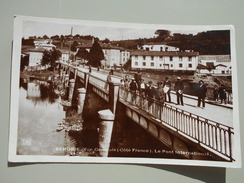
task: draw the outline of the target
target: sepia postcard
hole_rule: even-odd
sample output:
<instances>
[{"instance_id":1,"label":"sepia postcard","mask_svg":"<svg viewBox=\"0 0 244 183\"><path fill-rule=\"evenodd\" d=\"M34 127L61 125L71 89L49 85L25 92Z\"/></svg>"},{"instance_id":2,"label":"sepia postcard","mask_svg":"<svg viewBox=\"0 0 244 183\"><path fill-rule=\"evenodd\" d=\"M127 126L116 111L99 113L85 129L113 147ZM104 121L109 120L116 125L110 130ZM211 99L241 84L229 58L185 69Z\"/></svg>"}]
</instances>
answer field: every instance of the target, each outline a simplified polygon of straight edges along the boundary
<instances>
[{"instance_id":1,"label":"sepia postcard","mask_svg":"<svg viewBox=\"0 0 244 183\"><path fill-rule=\"evenodd\" d=\"M15 16L14 25L11 89L11 108L9 142L9 162L90 163L162 164L226 167L241 167L240 138L237 81L237 73L234 26L229 25L205 26L160 25L76 20Z\"/></svg>"}]
</instances>

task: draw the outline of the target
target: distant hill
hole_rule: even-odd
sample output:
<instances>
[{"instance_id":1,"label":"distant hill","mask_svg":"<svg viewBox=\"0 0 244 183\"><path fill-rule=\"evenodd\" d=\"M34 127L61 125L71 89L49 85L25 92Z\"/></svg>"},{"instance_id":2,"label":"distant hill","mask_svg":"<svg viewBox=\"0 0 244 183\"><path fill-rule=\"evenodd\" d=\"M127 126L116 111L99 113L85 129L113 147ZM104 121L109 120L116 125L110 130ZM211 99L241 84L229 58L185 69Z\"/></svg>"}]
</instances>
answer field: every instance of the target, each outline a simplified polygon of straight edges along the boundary
<instances>
[{"instance_id":1,"label":"distant hill","mask_svg":"<svg viewBox=\"0 0 244 183\"><path fill-rule=\"evenodd\" d=\"M176 33L171 36L170 31L166 30L156 30L155 34L159 34L153 38L144 38L125 40L111 41L107 38L104 40L98 40L100 39L91 35L78 35L78 34L74 36L70 35L60 36L56 35L51 37L53 44L57 46L57 48L63 48L68 49L75 41L79 44L83 44L87 42L87 41L91 42L92 40L96 40L105 43L110 43L113 45L126 48L127 49L136 49L141 46L148 43L162 43L170 46L174 46L180 48L180 50L193 50L198 52L202 55L230 55L230 30L212 31L201 32L195 35L191 34L182 34ZM30 37L27 39L22 38L22 45L34 46L34 41L37 37Z\"/></svg>"},{"instance_id":2,"label":"distant hill","mask_svg":"<svg viewBox=\"0 0 244 183\"><path fill-rule=\"evenodd\" d=\"M179 47L181 51L182 50L193 50L198 52L202 55L226 55L230 54L230 31L209 31L205 32L202 32L195 35L189 34L174 34L170 36L163 38L159 36L154 38L142 38L138 39L130 40L110 41L113 43L111 44L117 44L122 47L129 49L137 49L137 45L141 45L154 42L156 43L159 42L164 42L164 44L171 46Z\"/></svg>"}]
</instances>

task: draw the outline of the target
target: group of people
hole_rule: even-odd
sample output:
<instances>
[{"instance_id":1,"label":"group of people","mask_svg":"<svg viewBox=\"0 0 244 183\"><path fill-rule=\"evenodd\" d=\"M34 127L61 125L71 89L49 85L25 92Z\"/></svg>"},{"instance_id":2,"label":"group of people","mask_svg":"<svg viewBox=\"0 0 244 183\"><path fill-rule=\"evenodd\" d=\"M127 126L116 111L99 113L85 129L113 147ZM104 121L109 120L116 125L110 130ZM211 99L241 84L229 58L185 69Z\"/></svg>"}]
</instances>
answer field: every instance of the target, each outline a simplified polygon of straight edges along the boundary
<instances>
[{"instance_id":1,"label":"group of people","mask_svg":"<svg viewBox=\"0 0 244 183\"><path fill-rule=\"evenodd\" d=\"M122 86L127 90L129 90L133 93L135 94L139 94L144 97L147 98L159 101L160 103L164 103L165 101L170 102L171 102L171 97L170 93L171 89L171 82L170 82L168 77L166 77L164 82L157 82L157 87L154 86L152 81L150 81L147 83L139 76L140 77L135 77L130 79L128 75L126 75L121 81Z\"/></svg>"},{"instance_id":2,"label":"group of people","mask_svg":"<svg viewBox=\"0 0 244 183\"><path fill-rule=\"evenodd\" d=\"M144 97L147 98L159 101L161 103L162 103L166 102L171 103L171 87L172 89L171 83L168 77L165 77L165 79L162 83L161 81L157 82L157 86L156 88L151 80L147 84L142 78L140 72L139 72L134 75L134 76L135 77L130 79L129 75L127 75L122 79L121 80L121 84L126 90L130 90L131 92L135 94L139 94ZM205 106L205 101L207 93L207 88L203 81L201 79L195 89L197 97L198 97L197 106L198 107L204 108ZM176 105L180 105L184 106L183 96L184 90L184 85L182 81L181 77L177 77L177 79L174 85L174 89L177 97L177 101ZM224 102L226 105L226 90L223 84L218 88L216 85L214 88L214 100L217 101L220 99L222 104Z\"/></svg>"},{"instance_id":3,"label":"group of people","mask_svg":"<svg viewBox=\"0 0 244 183\"><path fill-rule=\"evenodd\" d=\"M214 99L214 101L218 102L220 98L221 105L222 103L226 104L227 96L227 92L223 84L222 83L220 87L219 88L216 84L214 87L213 93Z\"/></svg>"}]
</instances>

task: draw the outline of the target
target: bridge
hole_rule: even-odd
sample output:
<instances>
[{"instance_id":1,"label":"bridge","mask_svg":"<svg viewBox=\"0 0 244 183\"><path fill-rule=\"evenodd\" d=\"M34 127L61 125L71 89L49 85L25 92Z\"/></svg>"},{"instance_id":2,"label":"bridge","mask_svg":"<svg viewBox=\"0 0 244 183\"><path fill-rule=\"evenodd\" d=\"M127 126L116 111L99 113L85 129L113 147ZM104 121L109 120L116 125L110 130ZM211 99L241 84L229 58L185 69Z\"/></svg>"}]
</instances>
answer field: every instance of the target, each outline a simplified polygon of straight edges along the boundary
<instances>
[{"instance_id":1,"label":"bridge","mask_svg":"<svg viewBox=\"0 0 244 183\"><path fill-rule=\"evenodd\" d=\"M64 62L59 62L59 68L60 77L69 89L69 101L67 101L66 105L71 105L72 96L74 92L75 81L77 80L82 83L84 87L78 89L79 94L78 111L82 112L86 93L89 88L107 103L107 110L97 111L104 126L104 128L99 136L104 139L104 143L99 145L103 148L109 148L109 137L111 139L112 123L115 118L117 105L122 104L125 110L121 112L147 131L170 149L187 159L195 159L197 154L208 153L212 159L224 161L234 161L232 152L233 144L233 127L231 127L229 118L228 116L226 122L222 122L225 118L222 116L216 118L216 112L212 119L209 119L198 114L205 114L203 109L198 109L202 111L191 110L189 106L185 108L166 102L163 104L151 99L125 89L120 83L120 77L112 76L112 82L107 82L107 74L94 69L89 73L89 69L79 66L78 67ZM227 110L220 106L213 107L218 111L220 109ZM100 152L105 156L106 156L108 152ZM221 118L221 123L216 121ZM231 113L226 115L232 116L232 110ZM110 129L110 132L105 130Z\"/></svg>"}]
</instances>

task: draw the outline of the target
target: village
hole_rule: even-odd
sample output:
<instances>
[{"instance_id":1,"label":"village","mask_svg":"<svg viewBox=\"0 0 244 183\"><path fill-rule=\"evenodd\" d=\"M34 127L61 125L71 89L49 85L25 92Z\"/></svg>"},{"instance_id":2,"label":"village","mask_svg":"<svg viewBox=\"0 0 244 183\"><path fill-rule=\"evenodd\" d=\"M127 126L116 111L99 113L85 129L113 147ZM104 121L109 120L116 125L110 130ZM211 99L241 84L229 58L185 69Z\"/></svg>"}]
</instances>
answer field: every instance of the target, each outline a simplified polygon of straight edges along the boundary
<instances>
[{"instance_id":1,"label":"village","mask_svg":"<svg viewBox=\"0 0 244 183\"><path fill-rule=\"evenodd\" d=\"M223 84L227 92L226 100L225 104L232 104L232 95L231 72L232 74L231 58L229 54L215 55L204 55L194 50L183 50L177 47L167 45L168 37L152 42L153 40L149 39L150 42L142 43L138 41L132 46L125 45L125 41L111 41L107 39L101 41L97 38L92 36L85 36L77 35L73 36L71 31L71 35L61 36L56 35L49 38L48 36L38 37L30 37L22 42L21 69L25 71L34 71L41 70L44 75L47 66L51 59L55 60L54 63L60 61L72 64L78 66L88 66L95 67L95 69L102 69L108 73L111 69L115 75L122 77L129 75L132 79L136 72L140 71L145 81L153 81L155 85L159 81L164 82L165 78L168 77L172 84L177 81L177 77L181 77L185 86L185 93L191 95L196 95L194 88L201 79L207 86L207 98L216 103L216 98L214 95L214 90ZM53 53L46 61L48 51ZM96 52L91 53L92 46ZM96 45L94 48L94 42Z\"/></svg>"}]
</instances>

